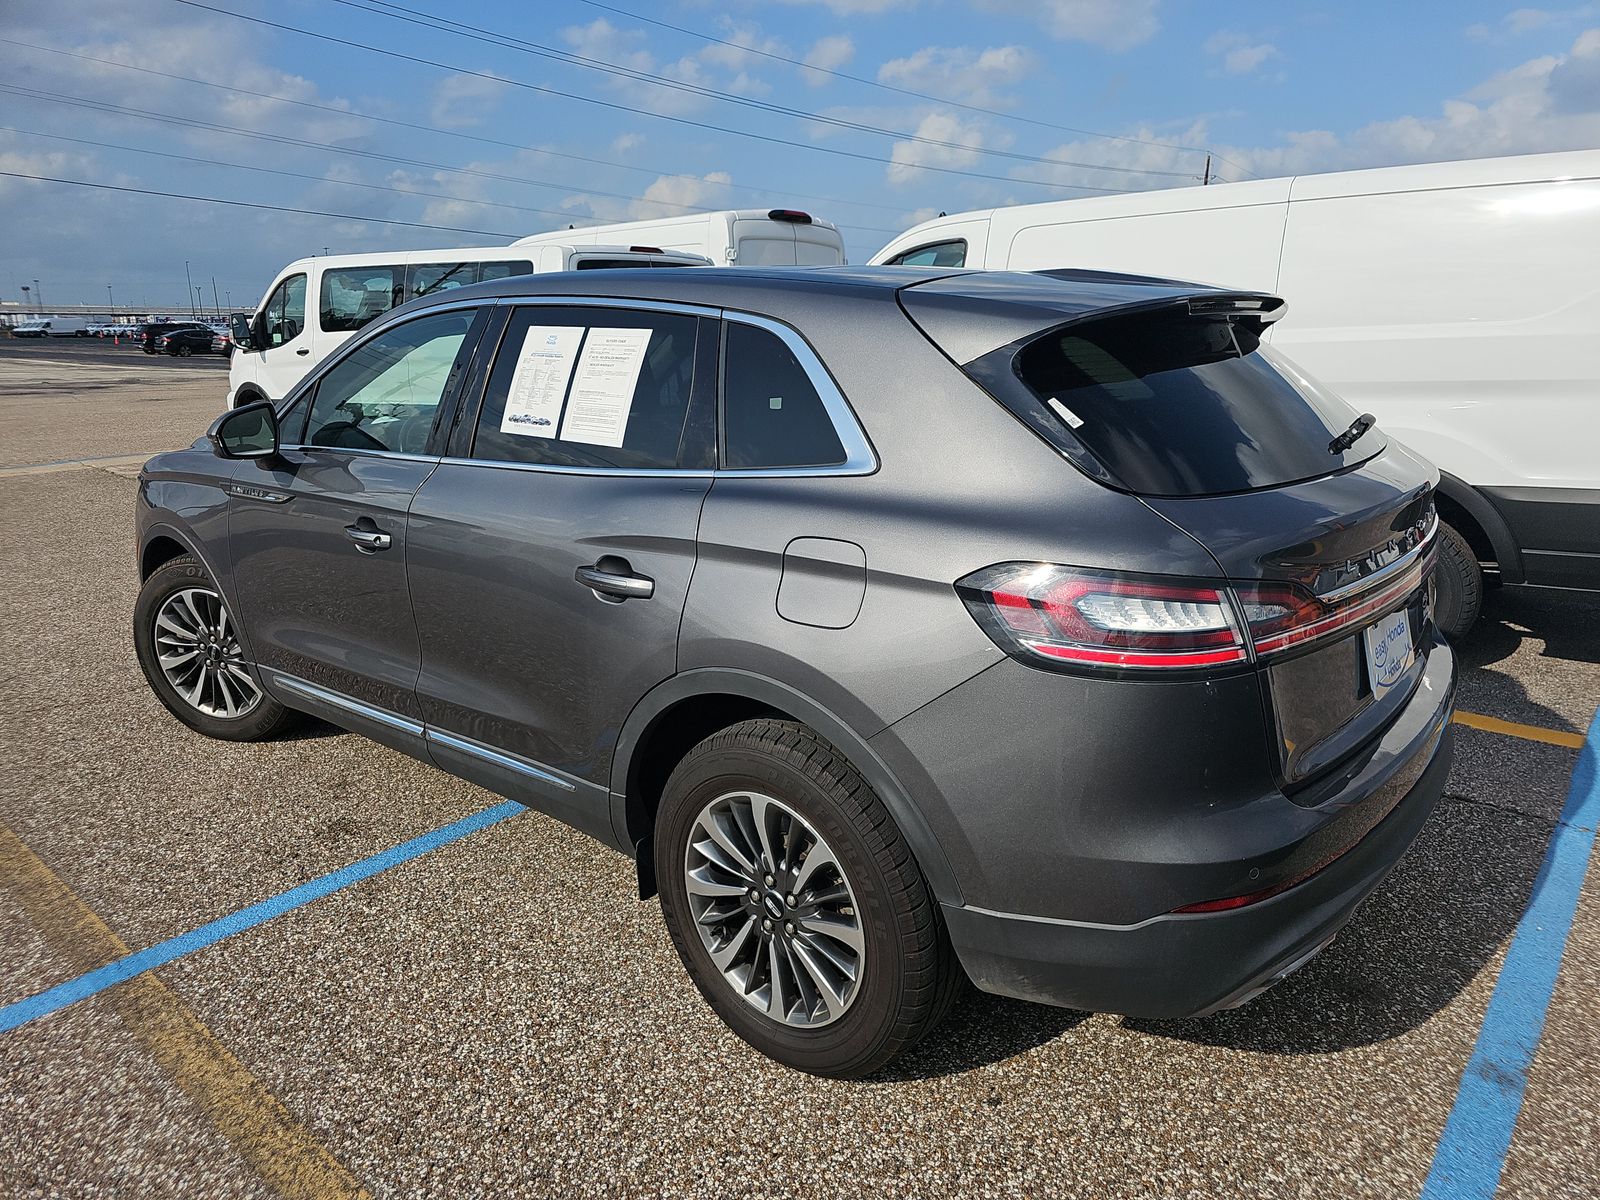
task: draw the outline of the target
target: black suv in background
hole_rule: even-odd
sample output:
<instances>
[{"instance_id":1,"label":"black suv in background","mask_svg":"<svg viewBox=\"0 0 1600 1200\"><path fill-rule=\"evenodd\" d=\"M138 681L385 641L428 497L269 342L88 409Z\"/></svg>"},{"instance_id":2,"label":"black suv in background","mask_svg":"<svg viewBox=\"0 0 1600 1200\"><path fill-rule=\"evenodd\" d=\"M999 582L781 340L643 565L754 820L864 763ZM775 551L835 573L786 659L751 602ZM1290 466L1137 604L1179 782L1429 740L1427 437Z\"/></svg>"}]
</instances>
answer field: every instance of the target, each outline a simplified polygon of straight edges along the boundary
<instances>
[{"instance_id":1,"label":"black suv in background","mask_svg":"<svg viewBox=\"0 0 1600 1200\"><path fill-rule=\"evenodd\" d=\"M1261 344L1281 300L1160 280L885 268L604 271L509 278L409 302L363 328L279 401L230 410L192 448L152 458L140 476L135 647L154 694L186 725L217 738L263 740L308 711L558 817L629 855L707 1003L743 1038L778 1060L825 1075L876 1071L939 1022L963 973L984 990L1076 1008L1176 1019L1241 1004L1308 960L1337 932L1411 844L1440 796L1450 761L1454 658L1432 624L1436 472Z\"/></svg>"},{"instance_id":2,"label":"black suv in background","mask_svg":"<svg viewBox=\"0 0 1600 1200\"><path fill-rule=\"evenodd\" d=\"M228 353L229 349L218 349L216 342L217 333L209 327L197 325L173 330L158 337L157 342L158 352L174 356L188 357L197 354Z\"/></svg>"}]
</instances>

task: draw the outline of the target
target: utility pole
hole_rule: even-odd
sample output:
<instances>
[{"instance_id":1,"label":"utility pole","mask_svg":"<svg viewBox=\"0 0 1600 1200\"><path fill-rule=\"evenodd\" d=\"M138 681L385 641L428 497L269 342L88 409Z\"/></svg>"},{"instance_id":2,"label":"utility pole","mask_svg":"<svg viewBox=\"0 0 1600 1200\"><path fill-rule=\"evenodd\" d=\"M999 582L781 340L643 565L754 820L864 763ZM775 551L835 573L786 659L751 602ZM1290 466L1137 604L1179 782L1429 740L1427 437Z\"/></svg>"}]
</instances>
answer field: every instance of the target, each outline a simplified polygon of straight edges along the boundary
<instances>
[{"instance_id":1,"label":"utility pole","mask_svg":"<svg viewBox=\"0 0 1600 1200\"><path fill-rule=\"evenodd\" d=\"M218 320L221 320L221 308L217 293L217 288L214 274L212 280L212 285L214 305L214 309Z\"/></svg>"},{"instance_id":2,"label":"utility pole","mask_svg":"<svg viewBox=\"0 0 1600 1200\"><path fill-rule=\"evenodd\" d=\"M1206 156L1202 186L1209 185L1209 181L1211 172L1211 156L1208 152Z\"/></svg>"},{"instance_id":3,"label":"utility pole","mask_svg":"<svg viewBox=\"0 0 1600 1200\"><path fill-rule=\"evenodd\" d=\"M194 297L194 304L191 312L198 317L203 315L203 307L201 301L202 285L193 285Z\"/></svg>"},{"instance_id":4,"label":"utility pole","mask_svg":"<svg viewBox=\"0 0 1600 1200\"><path fill-rule=\"evenodd\" d=\"M34 297L41 313L43 312L42 287L38 278L33 279L34 289Z\"/></svg>"},{"instance_id":5,"label":"utility pole","mask_svg":"<svg viewBox=\"0 0 1600 1200\"><path fill-rule=\"evenodd\" d=\"M108 303L108 307L114 309L113 286L107 283Z\"/></svg>"},{"instance_id":6,"label":"utility pole","mask_svg":"<svg viewBox=\"0 0 1600 1200\"><path fill-rule=\"evenodd\" d=\"M188 260L185 260L185 268L187 291L191 293L195 290L190 273L190 265ZM196 307L193 299L191 297L191 317L197 317Z\"/></svg>"}]
</instances>

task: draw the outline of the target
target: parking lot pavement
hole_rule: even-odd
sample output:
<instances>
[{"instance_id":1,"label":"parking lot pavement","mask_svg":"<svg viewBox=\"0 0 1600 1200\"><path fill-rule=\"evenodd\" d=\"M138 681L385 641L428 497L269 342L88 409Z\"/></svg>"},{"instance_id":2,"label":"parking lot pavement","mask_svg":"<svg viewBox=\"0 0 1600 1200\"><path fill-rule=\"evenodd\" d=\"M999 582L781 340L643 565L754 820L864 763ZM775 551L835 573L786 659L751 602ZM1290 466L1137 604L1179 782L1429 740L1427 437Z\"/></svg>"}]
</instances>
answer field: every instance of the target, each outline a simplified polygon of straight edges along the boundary
<instances>
[{"instance_id":1,"label":"parking lot pavement","mask_svg":"<svg viewBox=\"0 0 1600 1200\"><path fill-rule=\"evenodd\" d=\"M1527 908L1554 833L1584 834L1559 822L1579 748L1461 727L1448 796L1401 865L1324 955L1253 1004L1199 1022L1140 1022L966 995L946 1026L881 1079L846 1084L795 1075L755 1055L714 1019L684 977L653 904L638 903L628 862L538 813L515 815L0 1035L0 1194L937 1196L1417 1196L1425 1184L1492 1001L1501 1015L1517 980L1500 972ZM193 736L169 717L142 684L129 643L133 478L89 466L0 475L0 746L0 1008L495 805L499 798L325 725L269 746L233 746ZM1496 1087L1515 1120L1499 1194L1532 1198L1591 1196L1600 1171L1600 871L1589 872L1542 1029L1525 1083L1515 1070ZM1463 650L1462 709L1581 741L1600 698L1600 601L1504 588ZM209 380L12 396L0 377L0 445L17 466L115 454L99 436L106 417L140 450L190 441L215 411ZM64 404L92 405L95 421L56 419Z\"/></svg>"}]
</instances>

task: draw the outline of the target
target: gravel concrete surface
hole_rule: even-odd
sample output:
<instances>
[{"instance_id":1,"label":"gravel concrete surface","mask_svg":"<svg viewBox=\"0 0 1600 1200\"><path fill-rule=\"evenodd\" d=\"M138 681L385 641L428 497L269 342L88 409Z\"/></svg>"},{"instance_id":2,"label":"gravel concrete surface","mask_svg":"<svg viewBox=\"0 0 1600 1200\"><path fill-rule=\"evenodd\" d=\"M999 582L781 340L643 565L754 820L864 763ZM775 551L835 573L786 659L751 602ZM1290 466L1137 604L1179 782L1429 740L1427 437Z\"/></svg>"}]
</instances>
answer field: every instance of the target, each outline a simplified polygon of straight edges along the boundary
<instances>
[{"instance_id":1,"label":"gravel concrete surface","mask_svg":"<svg viewBox=\"0 0 1600 1200\"><path fill-rule=\"evenodd\" d=\"M762 1060L716 1021L684 976L653 905L634 900L631 864L551 819L527 812L156 971L183 1015L281 1105L283 1119L375 1196L1015 1196L1396 1197L1418 1193L1579 752L1458 727L1460 754L1444 803L1396 871L1323 956L1244 1009L1189 1023L1134 1022L967 994L946 1026L882 1078L853 1084L809 1079ZM92 466L0 476L0 742L0 820L128 947L147 946L494 803L496 797L374 744L322 725L270 746L213 743L179 727L145 688L131 653L133 472ZM268 1183L230 1096L184 1086L161 1045L114 989L0 1037L0 1196L291 1195ZM0 354L0 466L126 455L191 442L221 405L221 374L73 363L117 382L87 390L40 358ZM1590 873L1512 1146L1501 1193L1518 1197L1589 1197L1600 1174L1600 871ZM1600 699L1600 599L1502 589L1463 652L1461 707L1509 720L1581 733ZM84 970L70 922L37 923L18 900L27 879L0 878L0 1004L30 996Z\"/></svg>"}]
</instances>

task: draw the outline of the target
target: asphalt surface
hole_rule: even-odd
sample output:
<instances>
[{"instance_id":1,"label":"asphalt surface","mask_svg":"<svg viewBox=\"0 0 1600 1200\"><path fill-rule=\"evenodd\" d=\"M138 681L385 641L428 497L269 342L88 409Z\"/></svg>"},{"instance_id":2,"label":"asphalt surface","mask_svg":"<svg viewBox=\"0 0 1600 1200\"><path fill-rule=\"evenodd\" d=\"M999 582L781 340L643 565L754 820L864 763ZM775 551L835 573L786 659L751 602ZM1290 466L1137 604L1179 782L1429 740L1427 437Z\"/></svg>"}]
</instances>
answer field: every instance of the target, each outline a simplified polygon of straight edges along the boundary
<instances>
[{"instance_id":1,"label":"asphalt surface","mask_svg":"<svg viewBox=\"0 0 1600 1200\"><path fill-rule=\"evenodd\" d=\"M881 1079L849 1084L805 1078L760 1058L716 1021L685 978L653 905L636 901L630 863L538 813L519 815L0 1036L0 1195L751 1196L1397 1197L1418 1195L1579 757L1576 748L1458 727L1459 754L1446 799L1403 862L1326 953L1244 1009L1189 1023L1134 1022L967 994L946 1026ZM362 739L318 725L295 739L250 747L207 741L176 724L147 690L131 655L132 517L139 455L192 441L219 409L225 384L215 367L118 356L111 365L0 343L0 725L0 1007L495 804L498 798ZM1600 1171L1600 871L1589 872L1507 1156L1501 1196L1592 1197ZM1461 709L1581 736L1600 701L1600 598L1504 588L1463 650Z\"/></svg>"}]
</instances>

